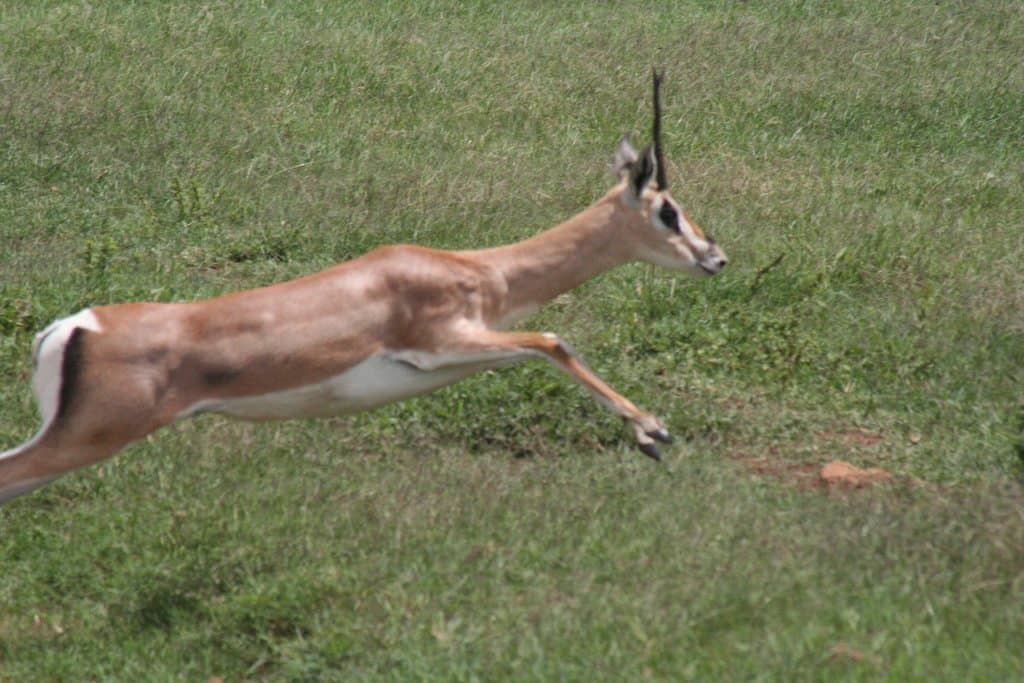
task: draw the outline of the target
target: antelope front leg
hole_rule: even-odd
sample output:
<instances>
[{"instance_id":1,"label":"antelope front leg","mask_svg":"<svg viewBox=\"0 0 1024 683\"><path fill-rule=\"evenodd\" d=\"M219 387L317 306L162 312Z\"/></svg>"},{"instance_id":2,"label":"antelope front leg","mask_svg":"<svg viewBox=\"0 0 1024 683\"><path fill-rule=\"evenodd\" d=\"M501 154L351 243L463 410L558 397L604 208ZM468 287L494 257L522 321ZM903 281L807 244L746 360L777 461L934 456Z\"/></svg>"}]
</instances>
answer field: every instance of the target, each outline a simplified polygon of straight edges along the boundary
<instances>
[{"instance_id":1,"label":"antelope front leg","mask_svg":"<svg viewBox=\"0 0 1024 683\"><path fill-rule=\"evenodd\" d=\"M672 439L664 425L657 417L640 409L627 398L617 392L587 366L580 356L565 342L554 334L527 332L497 332L488 330L476 332L469 338L464 337L459 346L467 352L502 352L527 355L540 355L572 377L586 388L598 402L631 424L634 430L639 449L646 455L660 462L662 456L655 442L671 443Z\"/></svg>"},{"instance_id":2,"label":"antelope front leg","mask_svg":"<svg viewBox=\"0 0 1024 683\"><path fill-rule=\"evenodd\" d=\"M662 422L654 415L641 410L627 398L616 391L587 366L579 354L565 341L552 333L536 334L526 333L531 339L529 343L557 367L566 372L588 389L597 401L624 419L633 427L638 447L644 454L661 463L661 453L655 442L672 443L672 438Z\"/></svg>"}]
</instances>

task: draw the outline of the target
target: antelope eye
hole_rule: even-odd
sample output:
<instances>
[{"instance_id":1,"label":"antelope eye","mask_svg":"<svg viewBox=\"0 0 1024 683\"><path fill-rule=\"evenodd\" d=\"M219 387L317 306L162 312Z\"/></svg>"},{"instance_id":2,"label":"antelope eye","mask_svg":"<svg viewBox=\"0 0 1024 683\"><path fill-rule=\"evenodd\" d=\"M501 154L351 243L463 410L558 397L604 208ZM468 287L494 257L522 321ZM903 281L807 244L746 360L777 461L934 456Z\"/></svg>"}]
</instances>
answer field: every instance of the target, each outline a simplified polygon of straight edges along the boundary
<instances>
[{"instance_id":1,"label":"antelope eye","mask_svg":"<svg viewBox=\"0 0 1024 683\"><path fill-rule=\"evenodd\" d=\"M664 225L670 229L678 229L678 215L675 209L667 203L664 203L659 211L659 218Z\"/></svg>"}]
</instances>

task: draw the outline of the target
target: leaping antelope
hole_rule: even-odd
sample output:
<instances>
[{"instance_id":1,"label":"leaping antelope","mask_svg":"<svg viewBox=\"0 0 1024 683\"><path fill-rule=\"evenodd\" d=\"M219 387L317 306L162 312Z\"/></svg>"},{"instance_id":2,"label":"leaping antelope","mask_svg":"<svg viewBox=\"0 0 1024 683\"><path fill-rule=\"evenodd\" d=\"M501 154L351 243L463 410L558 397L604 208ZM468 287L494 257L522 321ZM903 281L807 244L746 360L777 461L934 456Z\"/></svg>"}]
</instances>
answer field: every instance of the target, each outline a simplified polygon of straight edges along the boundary
<instances>
[{"instance_id":1,"label":"leaping antelope","mask_svg":"<svg viewBox=\"0 0 1024 683\"><path fill-rule=\"evenodd\" d=\"M120 449L177 420L209 411L249 420L305 418L357 412L440 388L479 372L529 358L542 357L581 383L600 403L632 425L640 451L660 461L655 441L670 442L669 433L657 417L638 408L597 376L563 340L551 333L502 331L554 297L617 265L639 260L701 276L718 274L727 263L725 253L686 214L669 194L660 133L659 74L653 74L653 144L638 154L625 138L619 145L613 162L619 183L590 207L557 226L525 241L497 248L453 252L407 245L381 247L350 261L300 279L193 303L132 303L93 307L53 323L35 337L33 387L44 425L30 441L0 455L0 503L37 488L65 473L109 458Z\"/></svg>"}]
</instances>

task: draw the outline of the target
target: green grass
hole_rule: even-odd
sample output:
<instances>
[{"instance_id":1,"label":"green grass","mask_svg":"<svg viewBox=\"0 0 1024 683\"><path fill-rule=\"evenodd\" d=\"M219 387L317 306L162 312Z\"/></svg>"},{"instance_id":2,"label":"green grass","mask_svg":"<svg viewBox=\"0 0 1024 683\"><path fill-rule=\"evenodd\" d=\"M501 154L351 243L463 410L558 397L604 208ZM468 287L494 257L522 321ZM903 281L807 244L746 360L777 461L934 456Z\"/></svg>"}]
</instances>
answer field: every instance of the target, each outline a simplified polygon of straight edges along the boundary
<instances>
[{"instance_id":1,"label":"green grass","mask_svg":"<svg viewBox=\"0 0 1024 683\"><path fill-rule=\"evenodd\" d=\"M642 265L611 272L549 306L524 327L558 331L614 386L661 417L680 438L668 452L673 477L632 450L629 434L570 382L540 363L487 374L425 398L340 420L250 425L208 417L164 430L98 468L75 474L0 509L0 679L533 680L1014 680L1024 675L1024 434L1024 230L1024 3L804 2L545 5L279 3L0 3L0 448L20 443L39 425L28 389L31 335L51 320L92 304L133 300L192 300L311 272L385 243L410 242L455 249L504 243L532 235L585 207L609 187L611 154L621 133L649 128L649 66L665 67L666 144L676 196L730 254L728 273L692 282ZM837 457L897 474L896 485L846 495L824 495L801 474Z\"/></svg>"}]
</instances>

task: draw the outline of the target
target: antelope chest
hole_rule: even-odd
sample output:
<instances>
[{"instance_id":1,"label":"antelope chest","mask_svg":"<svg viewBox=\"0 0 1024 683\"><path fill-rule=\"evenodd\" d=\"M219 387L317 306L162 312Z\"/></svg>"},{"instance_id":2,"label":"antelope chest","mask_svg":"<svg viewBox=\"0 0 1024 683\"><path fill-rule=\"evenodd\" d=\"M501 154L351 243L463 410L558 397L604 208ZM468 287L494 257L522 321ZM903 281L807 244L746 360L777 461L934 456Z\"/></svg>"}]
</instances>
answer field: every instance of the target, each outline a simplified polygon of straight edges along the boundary
<instances>
[{"instance_id":1,"label":"antelope chest","mask_svg":"<svg viewBox=\"0 0 1024 683\"><path fill-rule=\"evenodd\" d=\"M456 362L436 367L421 367L400 353L385 353L368 358L344 372L320 382L271 393L236 398L203 400L180 415L186 417L205 412L212 412L250 420L290 419L323 417L355 413L428 392L456 382L480 371L501 364L492 361L467 358L465 363ZM422 355L416 355L415 360L420 363L424 360Z\"/></svg>"}]
</instances>

